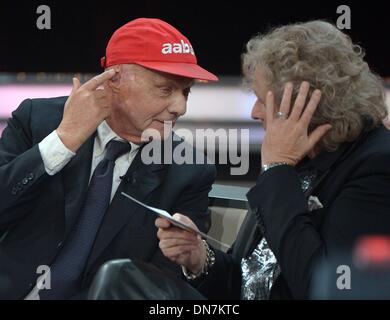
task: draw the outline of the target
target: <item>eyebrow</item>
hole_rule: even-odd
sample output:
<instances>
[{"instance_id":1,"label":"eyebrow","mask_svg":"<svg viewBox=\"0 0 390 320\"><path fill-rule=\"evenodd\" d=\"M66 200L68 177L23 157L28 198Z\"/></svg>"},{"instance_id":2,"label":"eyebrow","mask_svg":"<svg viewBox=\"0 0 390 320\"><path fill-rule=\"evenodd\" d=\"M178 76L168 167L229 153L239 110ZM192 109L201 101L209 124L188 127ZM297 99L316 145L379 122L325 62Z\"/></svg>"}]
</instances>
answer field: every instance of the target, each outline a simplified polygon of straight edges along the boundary
<instances>
[{"instance_id":1,"label":"eyebrow","mask_svg":"<svg viewBox=\"0 0 390 320\"><path fill-rule=\"evenodd\" d=\"M153 78L153 84L157 86L167 86L172 84L170 80L168 79L163 79Z\"/></svg>"}]
</instances>

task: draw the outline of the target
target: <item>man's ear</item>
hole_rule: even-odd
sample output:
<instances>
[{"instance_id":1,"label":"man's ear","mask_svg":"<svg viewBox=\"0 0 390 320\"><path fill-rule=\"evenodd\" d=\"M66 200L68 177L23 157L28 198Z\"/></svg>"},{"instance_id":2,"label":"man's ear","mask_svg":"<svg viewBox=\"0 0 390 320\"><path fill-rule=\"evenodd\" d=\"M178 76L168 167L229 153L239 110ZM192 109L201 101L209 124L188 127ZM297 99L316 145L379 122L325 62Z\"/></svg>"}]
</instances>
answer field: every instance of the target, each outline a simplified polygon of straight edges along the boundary
<instances>
[{"instance_id":1,"label":"man's ear","mask_svg":"<svg viewBox=\"0 0 390 320\"><path fill-rule=\"evenodd\" d=\"M114 66L110 69L114 69L116 72L114 76L110 79L107 82L108 87L114 92L116 93L119 92L119 89L121 77L121 71L119 65L115 66Z\"/></svg>"}]
</instances>

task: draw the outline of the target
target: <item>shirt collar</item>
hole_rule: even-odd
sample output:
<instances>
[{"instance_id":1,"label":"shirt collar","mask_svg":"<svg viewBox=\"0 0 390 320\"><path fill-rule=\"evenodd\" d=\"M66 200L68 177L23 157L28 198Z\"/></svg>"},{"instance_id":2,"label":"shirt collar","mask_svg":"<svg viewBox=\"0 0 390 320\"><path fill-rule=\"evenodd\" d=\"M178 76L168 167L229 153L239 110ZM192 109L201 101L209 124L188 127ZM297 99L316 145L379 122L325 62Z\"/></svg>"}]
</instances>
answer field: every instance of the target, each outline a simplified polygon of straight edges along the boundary
<instances>
[{"instance_id":1,"label":"shirt collar","mask_svg":"<svg viewBox=\"0 0 390 320\"><path fill-rule=\"evenodd\" d=\"M129 141L127 141L117 135L111 128L106 121L105 119L98 127L97 130L97 144L98 148L96 156L97 155L98 156L102 154L106 148L107 144L112 140L115 140L124 142L128 142L131 146L131 153L135 152L140 146L136 144Z\"/></svg>"}]
</instances>

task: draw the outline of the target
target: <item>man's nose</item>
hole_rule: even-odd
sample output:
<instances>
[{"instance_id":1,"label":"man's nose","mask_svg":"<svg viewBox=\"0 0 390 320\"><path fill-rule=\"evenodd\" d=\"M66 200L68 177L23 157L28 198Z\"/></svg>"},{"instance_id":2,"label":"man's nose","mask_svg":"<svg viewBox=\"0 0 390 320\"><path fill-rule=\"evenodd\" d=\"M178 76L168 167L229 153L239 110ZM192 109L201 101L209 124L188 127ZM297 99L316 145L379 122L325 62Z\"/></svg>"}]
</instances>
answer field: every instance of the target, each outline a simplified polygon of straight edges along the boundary
<instances>
[{"instance_id":1,"label":"man's nose","mask_svg":"<svg viewBox=\"0 0 390 320\"><path fill-rule=\"evenodd\" d=\"M177 96L173 102L172 102L168 108L168 110L170 113L174 113L179 117L185 114L187 106L187 101L186 97Z\"/></svg>"}]
</instances>

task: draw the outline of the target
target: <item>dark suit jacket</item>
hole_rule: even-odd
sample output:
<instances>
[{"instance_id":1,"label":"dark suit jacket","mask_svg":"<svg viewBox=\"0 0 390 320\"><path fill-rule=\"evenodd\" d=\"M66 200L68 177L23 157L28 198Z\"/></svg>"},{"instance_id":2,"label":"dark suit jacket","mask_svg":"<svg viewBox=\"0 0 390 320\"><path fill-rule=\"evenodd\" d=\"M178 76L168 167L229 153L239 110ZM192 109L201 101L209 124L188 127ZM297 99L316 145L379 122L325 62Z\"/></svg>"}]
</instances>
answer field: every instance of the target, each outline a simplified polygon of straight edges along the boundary
<instances>
[{"instance_id":1,"label":"dark suit jacket","mask_svg":"<svg viewBox=\"0 0 390 320\"><path fill-rule=\"evenodd\" d=\"M240 261L244 257L248 257L264 235L279 263L282 271L271 291L271 299L300 299L310 297L310 288L313 272L318 264L322 263L331 255L339 250L351 250L355 242L360 236L368 234L381 234L390 235L390 132L382 126L369 132L364 132L356 142L343 144L336 152L323 152L311 161L303 161L295 168L286 165L275 167L260 175L255 186L250 190L247 196L251 210L248 214L240 230L235 243L228 254L216 250L216 263L210 270L209 275L195 283L200 292L209 298L240 299L241 279ZM318 173L318 177L313 187L304 194L301 189L297 173L308 169L313 167ZM309 212L307 202L308 195L317 196L324 208Z\"/></svg>"},{"instance_id":2,"label":"dark suit jacket","mask_svg":"<svg viewBox=\"0 0 390 320\"><path fill-rule=\"evenodd\" d=\"M75 156L62 171L52 177L47 174L39 152L38 143L57 128L62 118L64 104L67 97L25 100L12 115L0 141L0 299L15 299L24 297L36 283L38 265L51 265L60 250L75 221L86 194L89 179L94 140L93 135L84 143ZM86 287L101 264L111 259L132 258L154 263L159 267L179 272L178 267L168 261L159 250L154 223L156 216L119 194L123 191L149 204L163 208L171 212L180 212L190 216L202 231L207 231L210 225L208 206L208 193L216 176L215 166L206 164L166 165L144 165L140 158L141 152L138 152L108 209L87 262L82 283Z\"/></svg>"}]
</instances>

